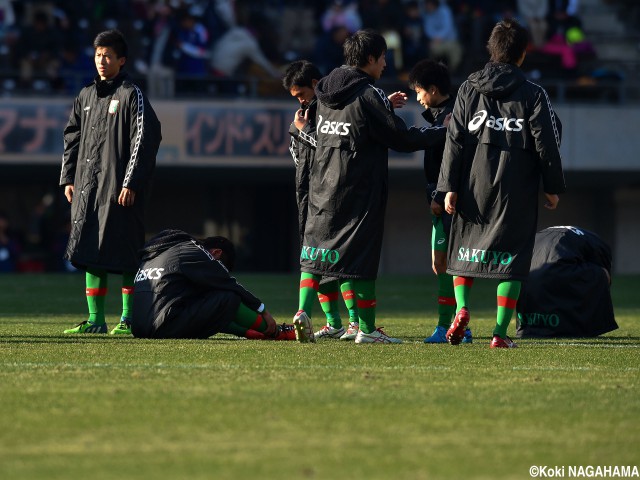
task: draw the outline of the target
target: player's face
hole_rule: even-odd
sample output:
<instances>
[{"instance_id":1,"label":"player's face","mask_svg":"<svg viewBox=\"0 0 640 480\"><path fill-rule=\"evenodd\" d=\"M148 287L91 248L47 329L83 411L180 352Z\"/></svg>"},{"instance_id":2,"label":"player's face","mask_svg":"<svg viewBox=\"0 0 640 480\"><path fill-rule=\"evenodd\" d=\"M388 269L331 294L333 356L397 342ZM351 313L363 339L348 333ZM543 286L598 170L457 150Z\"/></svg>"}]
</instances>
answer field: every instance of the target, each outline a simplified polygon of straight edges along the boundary
<instances>
[{"instance_id":1,"label":"player's face","mask_svg":"<svg viewBox=\"0 0 640 480\"><path fill-rule=\"evenodd\" d=\"M118 58L112 47L98 47L95 49L94 60L98 74L101 80L111 79L118 75L119 72L125 62L125 58L123 57Z\"/></svg>"},{"instance_id":2,"label":"player's face","mask_svg":"<svg viewBox=\"0 0 640 480\"><path fill-rule=\"evenodd\" d=\"M295 85L290 89L290 94L298 100L301 105L309 105L315 96L315 92L313 88L306 86L302 87Z\"/></svg>"},{"instance_id":3,"label":"player's face","mask_svg":"<svg viewBox=\"0 0 640 480\"><path fill-rule=\"evenodd\" d=\"M434 105L434 97L433 99L434 94L433 87L427 87L426 89L421 87L415 87L415 91L417 96L417 100L423 107L428 108Z\"/></svg>"},{"instance_id":4,"label":"player's face","mask_svg":"<svg viewBox=\"0 0 640 480\"><path fill-rule=\"evenodd\" d=\"M370 57L370 67L369 74L376 80L380 79L382 75L383 71L386 66L386 62L385 58L386 52L382 52L384 53L377 59L373 59L373 57Z\"/></svg>"}]
</instances>

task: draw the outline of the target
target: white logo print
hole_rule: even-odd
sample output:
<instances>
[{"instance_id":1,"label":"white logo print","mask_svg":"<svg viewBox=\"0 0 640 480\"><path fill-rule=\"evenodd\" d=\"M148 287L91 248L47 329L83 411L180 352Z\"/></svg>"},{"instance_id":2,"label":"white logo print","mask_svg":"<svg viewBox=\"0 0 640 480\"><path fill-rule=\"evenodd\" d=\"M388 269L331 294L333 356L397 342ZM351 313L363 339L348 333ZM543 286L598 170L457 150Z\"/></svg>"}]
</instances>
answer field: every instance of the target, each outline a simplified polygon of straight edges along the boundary
<instances>
[{"instance_id":1,"label":"white logo print","mask_svg":"<svg viewBox=\"0 0 640 480\"><path fill-rule=\"evenodd\" d=\"M477 131L484 123L486 127L491 128L497 131L504 131L504 130L517 132L522 130L523 128L524 119L510 118L504 118L489 116L486 110L480 110L475 114L468 124L468 128L470 132Z\"/></svg>"},{"instance_id":2,"label":"white logo print","mask_svg":"<svg viewBox=\"0 0 640 480\"><path fill-rule=\"evenodd\" d=\"M349 127L351 123L340 122L325 120L323 123L323 119L320 114L317 128L319 132L326 134L331 134L342 135L344 136L349 134Z\"/></svg>"},{"instance_id":3,"label":"white logo print","mask_svg":"<svg viewBox=\"0 0 640 480\"><path fill-rule=\"evenodd\" d=\"M488 114L486 110L480 110L480 111L476 113L468 124L468 130L472 132L478 129L484 122Z\"/></svg>"},{"instance_id":4,"label":"white logo print","mask_svg":"<svg viewBox=\"0 0 640 480\"><path fill-rule=\"evenodd\" d=\"M437 242L438 245L444 244L445 240L446 239L439 239Z\"/></svg>"}]
</instances>

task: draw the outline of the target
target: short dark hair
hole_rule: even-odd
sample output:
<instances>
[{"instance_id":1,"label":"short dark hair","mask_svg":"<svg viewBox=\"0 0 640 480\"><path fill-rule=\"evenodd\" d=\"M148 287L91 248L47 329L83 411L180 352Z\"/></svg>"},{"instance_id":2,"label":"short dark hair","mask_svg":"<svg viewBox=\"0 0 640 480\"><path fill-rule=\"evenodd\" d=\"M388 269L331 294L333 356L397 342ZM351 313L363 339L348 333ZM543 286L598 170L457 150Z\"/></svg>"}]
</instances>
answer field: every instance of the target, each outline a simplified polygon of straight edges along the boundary
<instances>
[{"instance_id":1,"label":"short dark hair","mask_svg":"<svg viewBox=\"0 0 640 480\"><path fill-rule=\"evenodd\" d=\"M233 271L235 265L236 255L234 244L228 239L222 236L211 236L197 241L207 250L217 248L222 250L220 261L226 267L229 272Z\"/></svg>"},{"instance_id":2,"label":"short dark hair","mask_svg":"<svg viewBox=\"0 0 640 480\"><path fill-rule=\"evenodd\" d=\"M124 36L120 31L114 29L110 30L107 30L100 33L95 37L93 44L94 49L101 47L111 47L116 54L118 58L128 57L128 45Z\"/></svg>"},{"instance_id":3,"label":"short dark hair","mask_svg":"<svg viewBox=\"0 0 640 480\"><path fill-rule=\"evenodd\" d=\"M286 69L283 80L283 87L289 92L293 86L313 88L312 80L319 80L323 77L317 66L306 60L299 60L291 63Z\"/></svg>"},{"instance_id":4,"label":"short dark hair","mask_svg":"<svg viewBox=\"0 0 640 480\"><path fill-rule=\"evenodd\" d=\"M493 62L515 64L521 57L527 48L529 39L528 32L525 27L521 26L515 19L506 19L499 22L494 26L487 44L487 49Z\"/></svg>"},{"instance_id":5,"label":"short dark hair","mask_svg":"<svg viewBox=\"0 0 640 480\"><path fill-rule=\"evenodd\" d=\"M435 86L441 94L446 95L450 93L451 87L451 79L447 66L440 62L430 59L426 59L418 62L410 71L408 79L409 87L413 89L418 87L426 90L431 85Z\"/></svg>"},{"instance_id":6,"label":"short dark hair","mask_svg":"<svg viewBox=\"0 0 640 480\"><path fill-rule=\"evenodd\" d=\"M366 66L369 60L369 56L373 56L376 60L387 51L387 45L383 36L371 29L365 29L357 31L346 39L343 48L345 63L350 66L361 67Z\"/></svg>"}]
</instances>

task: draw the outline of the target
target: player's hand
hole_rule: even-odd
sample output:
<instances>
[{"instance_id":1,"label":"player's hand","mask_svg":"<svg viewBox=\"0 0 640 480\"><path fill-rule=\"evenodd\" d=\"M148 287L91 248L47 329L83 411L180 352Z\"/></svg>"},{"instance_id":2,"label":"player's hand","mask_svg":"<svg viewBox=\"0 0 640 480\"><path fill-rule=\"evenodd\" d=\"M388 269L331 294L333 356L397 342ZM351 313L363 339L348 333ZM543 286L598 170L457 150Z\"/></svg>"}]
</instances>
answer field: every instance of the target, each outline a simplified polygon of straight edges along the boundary
<instances>
[{"instance_id":1,"label":"player's hand","mask_svg":"<svg viewBox=\"0 0 640 480\"><path fill-rule=\"evenodd\" d=\"M434 200L432 200L430 205L431 213L435 216L441 216L444 210L442 206L437 202Z\"/></svg>"},{"instance_id":2,"label":"player's hand","mask_svg":"<svg viewBox=\"0 0 640 480\"><path fill-rule=\"evenodd\" d=\"M275 320L269 312L265 308L262 313L263 320L267 323L267 329L264 333L265 336L270 336L274 334L276 330L276 322Z\"/></svg>"},{"instance_id":3,"label":"player's hand","mask_svg":"<svg viewBox=\"0 0 640 480\"><path fill-rule=\"evenodd\" d=\"M455 192L448 192L445 197L445 208L446 212L452 215L456 213L457 193Z\"/></svg>"},{"instance_id":4,"label":"player's hand","mask_svg":"<svg viewBox=\"0 0 640 480\"><path fill-rule=\"evenodd\" d=\"M67 185L66 185L64 190L64 194L69 203L72 203L72 201L74 190L74 186L71 184Z\"/></svg>"},{"instance_id":5,"label":"player's hand","mask_svg":"<svg viewBox=\"0 0 640 480\"><path fill-rule=\"evenodd\" d=\"M302 130L308 123L309 119L308 118L308 109L305 109L301 108L296 111L294 120L294 124L298 130Z\"/></svg>"},{"instance_id":6,"label":"player's hand","mask_svg":"<svg viewBox=\"0 0 640 480\"><path fill-rule=\"evenodd\" d=\"M550 210L552 210L556 209L559 202L559 196L555 194L551 194L545 193L546 201L544 205L544 207Z\"/></svg>"},{"instance_id":7,"label":"player's hand","mask_svg":"<svg viewBox=\"0 0 640 480\"><path fill-rule=\"evenodd\" d=\"M388 95L388 99L391 103L394 109L399 109L403 107L407 103L408 97L404 92L398 91Z\"/></svg>"},{"instance_id":8,"label":"player's hand","mask_svg":"<svg viewBox=\"0 0 640 480\"><path fill-rule=\"evenodd\" d=\"M128 207L133 205L135 201L135 192L132 190L127 188L123 188L119 195L118 202L119 205Z\"/></svg>"}]
</instances>

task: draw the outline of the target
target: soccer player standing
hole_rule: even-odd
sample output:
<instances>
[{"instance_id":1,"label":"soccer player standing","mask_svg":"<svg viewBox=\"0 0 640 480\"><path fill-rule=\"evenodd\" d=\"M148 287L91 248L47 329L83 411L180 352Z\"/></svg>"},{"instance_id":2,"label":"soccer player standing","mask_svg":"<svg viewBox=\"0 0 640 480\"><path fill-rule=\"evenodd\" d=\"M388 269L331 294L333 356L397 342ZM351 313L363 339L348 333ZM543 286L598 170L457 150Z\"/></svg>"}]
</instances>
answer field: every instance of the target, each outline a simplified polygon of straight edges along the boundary
<instances>
[{"instance_id":1,"label":"soccer player standing","mask_svg":"<svg viewBox=\"0 0 640 480\"><path fill-rule=\"evenodd\" d=\"M517 345L507 336L507 329L517 302L522 281L529 273L537 226L538 189L541 177L546 201L544 207L555 210L565 186L560 153L561 125L543 88L527 80L520 67L525 58L528 39L527 30L514 20L502 20L493 27L487 46L491 60L482 70L472 73L459 89L448 130L443 161L437 189L446 193L445 208L453 216L451 229L447 272L453 275L457 313L446 335L451 344L460 344L470 319L468 297L474 278L498 279L497 296L497 316L491 348L512 348Z\"/></svg>"},{"instance_id":2,"label":"soccer player standing","mask_svg":"<svg viewBox=\"0 0 640 480\"><path fill-rule=\"evenodd\" d=\"M317 141L315 157L310 170L308 209L300 258L303 279L310 285L317 283L321 276L335 277L341 280L353 280L359 315L359 331L355 339L355 343L401 343L400 339L391 337L375 325L376 299L375 286L381 250L388 191L388 148L404 152L420 150L436 144L439 137L433 128L407 128L402 119L394 114L391 101L374 84L381 76L385 66L386 42L380 34L370 30L362 30L355 33L344 42L345 65L335 69L319 81L316 87L318 102L316 135ZM294 322L301 330L310 323L303 308L294 317Z\"/></svg>"},{"instance_id":3,"label":"soccer player standing","mask_svg":"<svg viewBox=\"0 0 640 480\"><path fill-rule=\"evenodd\" d=\"M312 62L300 60L291 63L285 72L282 85L300 104L289 130L291 136L290 151L296 166L296 198L298 207L300 238L302 244L307 214L309 186L309 169L315 155L316 139L316 122L317 100L315 93L315 87L322 76L318 68ZM308 286L304 275L301 281L301 303L304 307L310 287L314 297L316 292L323 311L327 319L327 324L314 334L314 340L321 338L338 338L342 340L355 340L359 326L356 301L352 281L345 281L341 284L337 279L323 277L319 283ZM349 314L349 325L347 329L343 326L337 299L341 293ZM306 306L307 310L310 315L310 307Z\"/></svg>"},{"instance_id":4,"label":"soccer player standing","mask_svg":"<svg viewBox=\"0 0 640 480\"><path fill-rule=\"evenodd\" d=\"M134 276L139 262L139 249L144 245L144 214L145 200L161 139L161 127L154 111L140 88L132 82L123 70L128 54L126 40L118 30L110 30L97 34L93 44L95 51L94 59L98 74L91 84L82 89L75 101L67 124L64 130L64 150L61 175L59 184L64 187L64 193L71 206L71 231L64 258L86 273L86 293L90 318L64 333L107 333L104 309L108 272L122 274L122 313L119 324L112 330L111 334L130 334L130 320L132 312Z\"/></svg>"},{"instance_id":5,"label":"soccer player standing","mask_svg":"<svg viewBox=\"0 0 640 480\"><path fill-rule=\"evenodd\" d=\"M430 205L432 224L431 248L432 256L432 268L438 279L438 323L432 334L423 341L427 343L447 343L446 334L455 313L455 302L453 280L446 272L448 239L452 216L444 210L444 193L436 190L446 137L446 130L453 108L455 97L450 94L451 82L449 71L445 65L427 58L417 63L409 73L409 87L416 92L418 102L426 109L422 115L431 126L443 126L441 133L441 141L434 147L425 149L424 158L424 171L427 184L427 197ZM471 331L467 327L463 343L472 343Z\"/></svg>"}]
</instances>

